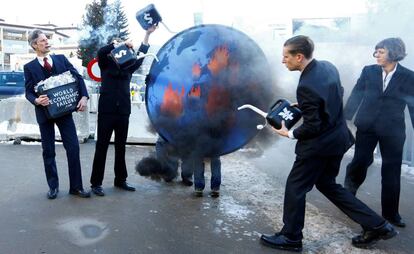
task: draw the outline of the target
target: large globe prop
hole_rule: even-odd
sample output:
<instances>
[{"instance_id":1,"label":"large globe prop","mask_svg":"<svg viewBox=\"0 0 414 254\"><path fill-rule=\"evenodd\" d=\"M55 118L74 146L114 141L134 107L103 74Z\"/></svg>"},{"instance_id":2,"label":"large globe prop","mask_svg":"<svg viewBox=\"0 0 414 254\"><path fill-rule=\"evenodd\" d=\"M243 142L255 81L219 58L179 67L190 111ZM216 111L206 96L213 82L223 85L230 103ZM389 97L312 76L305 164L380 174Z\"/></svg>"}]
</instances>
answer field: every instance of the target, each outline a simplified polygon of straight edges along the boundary
<instances>
[{"instance_id":1,"label":"large globe prop","mask_svg":"<svg viewBox=\"0 0 414 254\"><path fill-rule=\"evenodd\" d=\"M201 25L184 30L169 40L159 51L157 55L159 62L153 62L147 79L146 98L146 105L148 114L151 121L158 133L181 152L182 156L198 156L209 157L223 155L234 151L242 147L257 134L256 124L263 121L259 116L246 110L238 111L238 107L245 104L251 104L265 110L270 106L271 94L270 88L272 84L270 67L263 53L256 43L243 33L232 28L220 25Z\"/></svg>"}]
</instances>

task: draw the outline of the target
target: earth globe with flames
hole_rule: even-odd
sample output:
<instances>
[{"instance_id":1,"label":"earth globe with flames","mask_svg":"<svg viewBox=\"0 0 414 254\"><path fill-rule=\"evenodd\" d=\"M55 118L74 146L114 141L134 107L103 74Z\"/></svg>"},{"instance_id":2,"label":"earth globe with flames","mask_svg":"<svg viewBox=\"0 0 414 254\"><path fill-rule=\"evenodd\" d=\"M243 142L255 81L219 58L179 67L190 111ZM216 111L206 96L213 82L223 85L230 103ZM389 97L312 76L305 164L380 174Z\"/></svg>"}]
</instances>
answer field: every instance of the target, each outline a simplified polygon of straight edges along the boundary
<instances>
[{"instance_id":1,"label":"earth globe with flames","mask_svg":"<svg viewBox=\"0 0 414 254\"><path fill-rule=\"evenodd\" d=\"M147 78L146 96L145 96L147 112L151 122L159 134L181 152L183 156L198 156L209 157L218 156L232 152L242 147L252 139L258 132L256 128L257 123L264 121L257 115L245 110L237 111L238 107L245 104L251 104L264 110L268 108L272 99L272 85L271 70L264 54L257 44L245 34L233 28L221 25L200 25L185 30L177 34L164 44L157 54L159 62L153 62Z\"/></svg>"}]
</instances>

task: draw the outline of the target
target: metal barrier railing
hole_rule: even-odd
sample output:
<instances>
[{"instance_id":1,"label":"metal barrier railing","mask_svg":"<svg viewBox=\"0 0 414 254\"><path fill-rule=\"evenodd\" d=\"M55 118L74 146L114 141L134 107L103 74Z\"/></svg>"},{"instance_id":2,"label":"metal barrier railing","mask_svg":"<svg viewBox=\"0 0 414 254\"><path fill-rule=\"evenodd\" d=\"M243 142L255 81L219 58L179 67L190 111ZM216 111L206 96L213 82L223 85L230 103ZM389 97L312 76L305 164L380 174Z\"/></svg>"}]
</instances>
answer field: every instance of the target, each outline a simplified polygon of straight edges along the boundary
<instances>
[{"instance_id":1,"label":"metal barrier railing","mask_svg":"<svg viewBox=\"0 0 414 254\"><path fill-rule=\"evenodd\" d=\"M406 122L406 140L404 145L403 156L403 164L407 164L409 166L414 166L414 132L410 117L408 113L406 112L405 116Z\"/></svg>"}]
</instances>

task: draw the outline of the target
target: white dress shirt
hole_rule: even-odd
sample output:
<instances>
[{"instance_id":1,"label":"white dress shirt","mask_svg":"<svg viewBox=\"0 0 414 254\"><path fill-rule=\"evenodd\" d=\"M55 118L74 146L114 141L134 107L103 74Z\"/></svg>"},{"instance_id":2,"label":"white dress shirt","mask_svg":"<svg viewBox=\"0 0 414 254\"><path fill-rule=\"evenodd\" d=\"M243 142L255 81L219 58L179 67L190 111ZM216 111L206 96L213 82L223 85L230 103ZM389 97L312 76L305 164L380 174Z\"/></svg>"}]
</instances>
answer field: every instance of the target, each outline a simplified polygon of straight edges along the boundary
<instances>
[{"instance_id":1,"label":"white dress shirt","mask_svg":"<svg viewBox=\"0 0 414 254\"><path fill-rule=\"evenodd\" d=\"M294 135L293 134L293 130L289 130L288 133L288 137L291 139L295 139Z\"/></svg>"},{"instance_id":2,"label":"white dress shirt","mask_svg":"<svg viewBox=\"0 0 414 254\"><path fill-rule=\"evenodd\" d=\"M397 68L398 63L397 63L392 71L387 74L383 68L382 74L383 86L383 91L385 91L388 86L389 83L391 79Z\"/></svg>"}]
</instances>

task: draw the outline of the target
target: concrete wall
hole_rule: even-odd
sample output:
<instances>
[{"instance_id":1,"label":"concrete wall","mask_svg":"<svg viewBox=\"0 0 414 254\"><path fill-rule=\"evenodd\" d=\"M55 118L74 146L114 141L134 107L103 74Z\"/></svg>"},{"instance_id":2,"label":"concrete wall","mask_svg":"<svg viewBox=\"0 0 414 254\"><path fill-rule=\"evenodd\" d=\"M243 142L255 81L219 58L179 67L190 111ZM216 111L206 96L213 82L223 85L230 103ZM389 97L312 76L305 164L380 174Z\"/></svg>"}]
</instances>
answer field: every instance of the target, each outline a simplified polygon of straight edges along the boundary
<instances>
[{"instance_id":1,"label":"concrete wall","mask_svg":"<svg viewBox=\"0 0 414 254\"><path fill-rule=\"evenodd\" d=\"M0 141L5 141L20 138L24 138L40 140L40 132L35 115L34 106L22 96L0 100ZM89 137L90 133L89 126L89 112L82 112L80 113L73 113L73 117L76 125L78 138L80 142L86 141ZM56 139L61 140L60 134L58 129L55 125Z\"/></svg>"}]
</instances>

